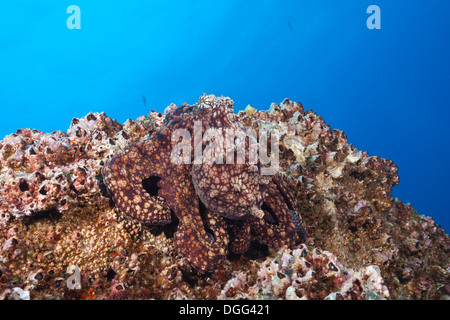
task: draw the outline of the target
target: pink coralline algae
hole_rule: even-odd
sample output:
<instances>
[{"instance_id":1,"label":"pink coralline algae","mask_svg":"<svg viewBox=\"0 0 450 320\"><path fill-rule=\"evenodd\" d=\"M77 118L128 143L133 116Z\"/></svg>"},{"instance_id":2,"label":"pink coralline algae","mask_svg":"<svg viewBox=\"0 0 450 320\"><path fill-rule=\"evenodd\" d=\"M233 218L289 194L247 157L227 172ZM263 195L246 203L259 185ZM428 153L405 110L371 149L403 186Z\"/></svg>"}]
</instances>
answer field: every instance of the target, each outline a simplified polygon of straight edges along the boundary
<instances>
[{"instance_id":1,"label":"pink coralline algae","mask_svg":"<svg viewBox=\"0 0 450 320\"><path fill-rule=\"evenodd\" d=\"M122 126L116 121L109 118L104 114L96 114L92 113L81 119L74 118L67 134L62 132L44 133L37 130L25 129L20 129L14 134L7 136L0 144L0 167L2 171L1 190L0 221L7 221L9 217L20 218L51 210L62 212L68 210L70 201L80 201L100 194L99 177L96 171L105 157L111 153L112 148L118 140L114 138L116 134L124 135L123 141L145 134L145 129L138 127L134 128L131 121Z\"/></svg>"},{"instance_id":2,"label":"pink coralline algae","mask_svg":"<svg viewBox=\"0 0 450 320\"><path fill-rule=\"evenodd\" d=\"M373 156L352 146L342 131L332 129L312 110L306 111L301 104L286 99L280 104L273 103L267 111L261 111L249 106L236 114L229 114L234 124L255 130L280 133L280 158L278 179L282 179L290 190L283 195L294 198L296 211L301 214L306 237L302 242L272 244L263 232L241 220L233 221L218 202L216 192L202 194L203 200L218 213L215 218L204 216L202 221L217 221L225 219L223 239L235 239L233 247L224 247L230 252L203 269L193 263L192 252L179 245L179 236L187 230L182 219L174 219L169 207L170 223L164 226L144 224L130 218L119 204L102 173L114 156L143 141L151 142L174 116L181 117L188 106L169 106L164 114L152 111L147 115L121 124L102 113L91 113L80 119L74 118L67 132L44 133L37 130L21 129L0 141L0 299L332 299L448 299L450 295L449 235L430 218L418 214L411 206L391 196L391 189L399 183L398 168L392 161ZM197 183L199 188L188 188L194 196L208 189L210 167L193 167L196 180L182 180ZM74 289L69 283L76 275L73 270L79 272L79 287ZM232 207L231 218L243 213L238 207ZM261 215L255 210L254 220ZM189 228L201 228L199 223ZM278 191L272 197L282 194Z\"/></svg>"}]
</instances>

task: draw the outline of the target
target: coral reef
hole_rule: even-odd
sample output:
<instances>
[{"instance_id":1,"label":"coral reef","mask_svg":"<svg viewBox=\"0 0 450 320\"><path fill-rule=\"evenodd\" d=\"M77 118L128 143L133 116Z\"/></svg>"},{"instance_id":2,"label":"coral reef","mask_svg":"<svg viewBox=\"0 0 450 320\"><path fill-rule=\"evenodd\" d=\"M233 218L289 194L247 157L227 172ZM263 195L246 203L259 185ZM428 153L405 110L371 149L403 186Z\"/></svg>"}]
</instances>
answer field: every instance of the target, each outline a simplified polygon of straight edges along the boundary
<instances>
[{"instance_id":1,"label":"coral reef","mask_svg":"<svg viewBox=\"0 0 450 320\"><path fill-rule=\"evenodd\" d=\"M338 262L335 256L328 252L317 249L310 250L303 244L294 250L283 248L276 253L272 259L267 259L262 263L257 264L256 274L252 275L255 279L250 278L246 272L240 271L233 272L230 280L225 284L218 299L284 299L293 300L318 299L339 300L386 299L390 297L389 291L383 283L379 268L375 266L368 266L359 271L346 268Z\"/></svg>"},{"instance_id":2,"label":"coral reef","mask_svg":"<svg viewBox=\"0 0 450 320\"><path fill-rule=\"evenodd\" d=\"M419 215L411 206L391 197L391 190L399 182L396 166L390 161L353 148L342 131L331 129L313 110L305 111L302 105L287 99L280 104L271 104L269 111L259 111L249 106L237 114L237 121L246 127L281 132L280 147L280 167L282 176L292 182L291 188L306 227L307 237L303 244L273 248L266 246L256 231L242 254L231 253L211 273L201 274L192 267L184 254L175 248L175 231L179 226L176 221L164 226L148 227L124 215L114 203L102 179L102 169L115 154L141 140L149 138L168 121L167 116L178 108L170 105L166 114L156 112L121 124L102 113L91 113L80 119L74 118L67 132L44 133L37 130L21 129L0 141L0 299L412 299L448 299L450 295L449 235L430 218ZM233 239L249 227L242 223L236 229L233 223L227 226L226 233ZM236 249L243 245L236 241Z\"/></svg>"}]
</instances>

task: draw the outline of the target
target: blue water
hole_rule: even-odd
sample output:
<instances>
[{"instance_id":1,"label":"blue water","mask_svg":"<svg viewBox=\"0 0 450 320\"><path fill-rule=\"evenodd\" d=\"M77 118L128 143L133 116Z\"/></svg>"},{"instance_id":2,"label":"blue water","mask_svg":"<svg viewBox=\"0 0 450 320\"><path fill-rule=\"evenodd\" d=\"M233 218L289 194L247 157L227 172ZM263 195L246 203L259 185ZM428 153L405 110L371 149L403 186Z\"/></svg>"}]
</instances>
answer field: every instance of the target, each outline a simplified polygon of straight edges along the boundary
<instances>
[{"instance_id":1,"label":"blue water","mask_svg":"<svg viewBox=\"0 0 450 320\"><path fill-rule=\"evenodd\" d=\"M234 100L236 110L250 105L266 110L272 102L280 102L286 97L302 102L306 109L312 109L324 118L332 127L344 130L352 144L372 154L391 159L399 166L400 184L394 188L394 196L411 203L420 214L431 216L448 231L450 227L448 196L450 145L449 121L450 111L450 1L319 0L311 1L238 1L232 0L210 1L87 1L83 0L59 1L30 1L2 0L0 6L0 139L20 127L31 127L48 132L67 129L73 117L81 117L92 111L105 111L107 115L120 121L148 114L149 109L161 111L171 103L194 103L203 92L229 96ZM368 6L373 4L381 7L381 30L369 30L366 25ZM68 29L66 8L75 3L81 10L81 29Z\"/></svg>"}]
</instances>

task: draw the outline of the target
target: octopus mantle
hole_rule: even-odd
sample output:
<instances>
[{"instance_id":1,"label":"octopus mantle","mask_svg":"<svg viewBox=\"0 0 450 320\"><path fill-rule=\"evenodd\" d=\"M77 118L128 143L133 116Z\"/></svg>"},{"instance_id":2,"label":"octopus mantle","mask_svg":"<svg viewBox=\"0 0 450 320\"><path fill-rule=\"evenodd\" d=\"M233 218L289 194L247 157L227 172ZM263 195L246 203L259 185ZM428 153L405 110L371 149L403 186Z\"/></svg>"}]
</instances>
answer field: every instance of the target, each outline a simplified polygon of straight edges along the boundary
<instances>
[{"instance_id":1,"label":"octopus mantle","mask_svg":"<svg viewBox=\"0 0 450 320\"><path fill-rule=\"evenodd\" d=\"M238 120L233 110L233 101L229 98L203 95L196 104L168 108L164 124L148 138L140 141L128 147L114 156L103 169L104 180L118 208L126 215L146 225L162 225L170 223L174 219L178 219L177 229L174 236L176 247L190 265L202 273L215 270L223 261L229 252L242 253L248 250L252 235L264 243L277 249L283 245L294 246L304 238L304 230L294 195L281 175L266 176L261 174L262 165L251 163L247 153L244 163L234 164L203 163L197 164L187 160L176 164L171 156L175 146L184 144L194 150L205 150L209 143L203 139L197 141L194 137L194 126L201 121L202 135L210 128L241 130L245 128ZM189 139L173 139L175 130L189 133ZM187 153L182 156L186 156L192 160L193 156Z\"/></svg>"}]
</instances>

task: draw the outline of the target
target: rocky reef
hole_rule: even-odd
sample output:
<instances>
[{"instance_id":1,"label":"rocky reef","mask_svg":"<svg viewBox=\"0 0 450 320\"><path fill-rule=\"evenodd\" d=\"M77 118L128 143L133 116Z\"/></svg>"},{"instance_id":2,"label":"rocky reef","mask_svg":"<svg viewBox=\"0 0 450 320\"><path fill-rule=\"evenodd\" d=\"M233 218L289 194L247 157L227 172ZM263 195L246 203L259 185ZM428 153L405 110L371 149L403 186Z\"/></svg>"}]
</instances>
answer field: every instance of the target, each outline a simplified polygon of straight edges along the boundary
<instances>
[{"instance_id":1,"label":"rocky reef","mask_svg":"<svg viewBox=\"0 0 450 320\"><path fill-rule=\"evenodd\" d=\"M306 230L306 241L292 247L270 248L254 237L247 252L241 254L231 253L214 271L202 274L193 269L173 245L177 221L165 226L148 227L127 217L116 206L103 181L102 168L119 151L144 138L151 137L164 122L167 114L155 112L121 124L102 113L91 113L80 119L74 118L67 132L44 133L37 130L21 129L0 141L0 299L303 299L449 299L450 295L449 235L429 217L421 216L410 206L391 196L391 189L399 183L398 169L392 161L373 156L352 146L342 131L332 129L312 110L306 111L301 104L286 99L280 104L272 104L268 111L258 111L250 106L237 114L240 124L256 129L281 131L280 150L281 174L290 181ZM177 106L171 105L167 110L173 110Z\"/></svg>"}]
</instances>

